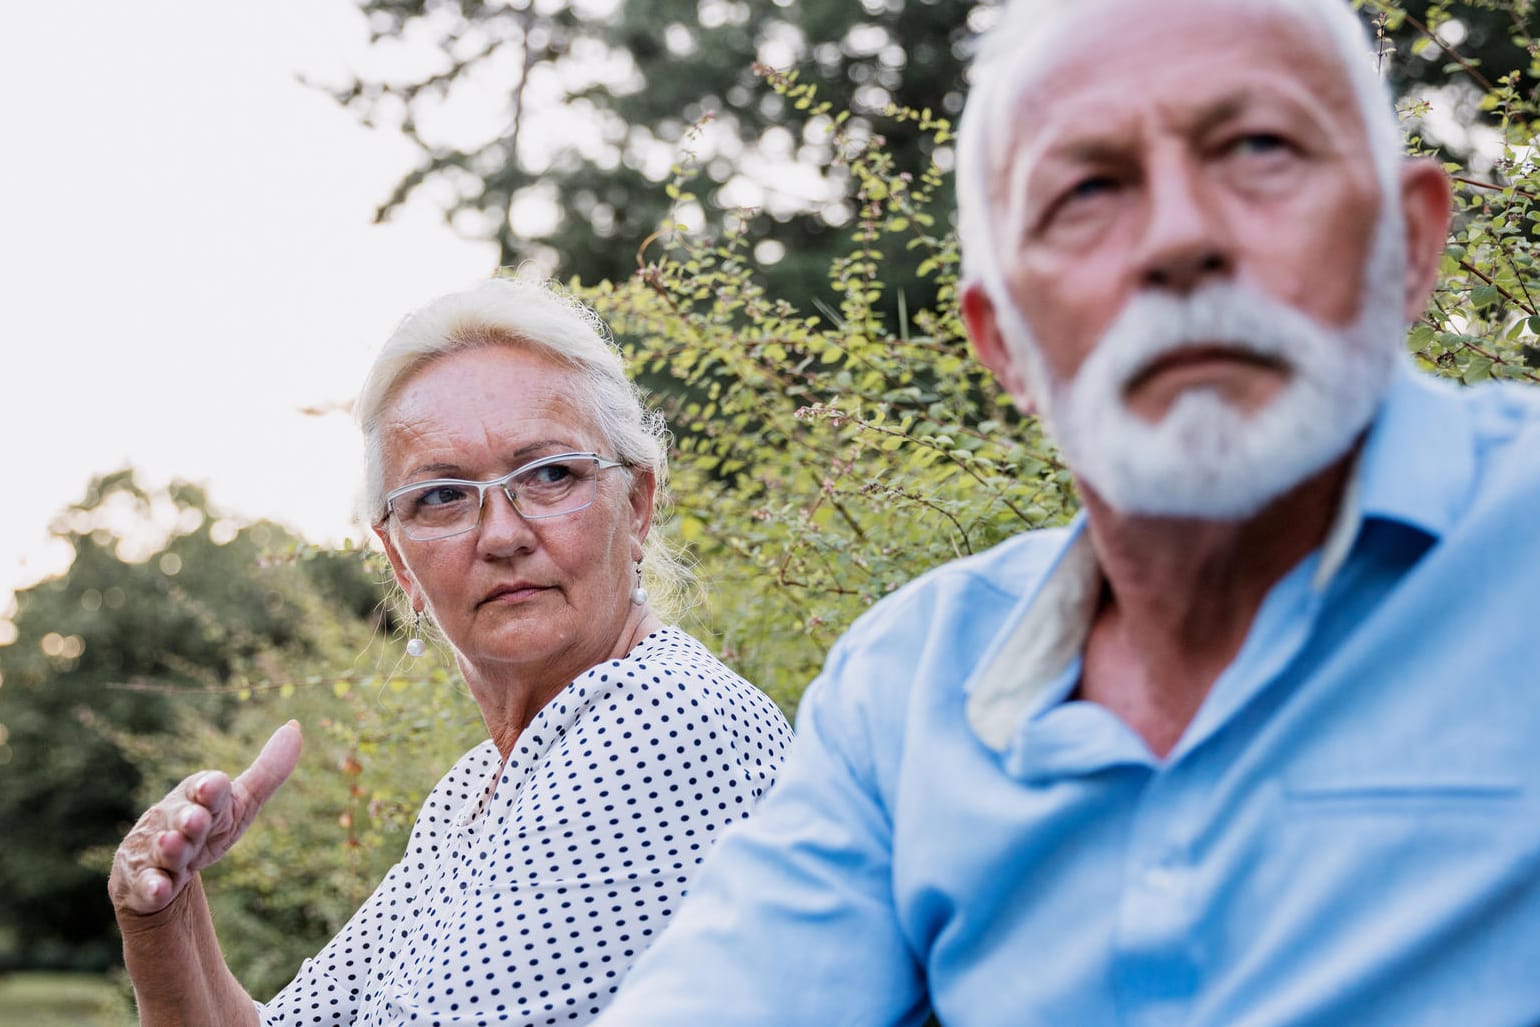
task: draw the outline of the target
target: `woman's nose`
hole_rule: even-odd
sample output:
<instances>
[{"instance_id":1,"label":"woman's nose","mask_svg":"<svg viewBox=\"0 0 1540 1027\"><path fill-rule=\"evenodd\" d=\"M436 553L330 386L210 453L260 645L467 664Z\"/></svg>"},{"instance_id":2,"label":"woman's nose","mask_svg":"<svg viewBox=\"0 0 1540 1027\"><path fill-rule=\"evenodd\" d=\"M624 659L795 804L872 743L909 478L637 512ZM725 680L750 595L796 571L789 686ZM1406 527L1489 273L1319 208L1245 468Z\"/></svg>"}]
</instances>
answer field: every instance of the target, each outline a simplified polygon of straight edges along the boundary
<instances>
[{"instance_id":1,"label":"woman's nose","mask_svg":"<svg viewBox=\"0 0 1540 1027\"><path fill-rule=\"evenodd\" d=\"M488 489L484 497L480 513L478 549L487 555L504 555L529 546L533 537L533 528L518 510L511 491L503 486Z\"/></svg>"}]
</instances>

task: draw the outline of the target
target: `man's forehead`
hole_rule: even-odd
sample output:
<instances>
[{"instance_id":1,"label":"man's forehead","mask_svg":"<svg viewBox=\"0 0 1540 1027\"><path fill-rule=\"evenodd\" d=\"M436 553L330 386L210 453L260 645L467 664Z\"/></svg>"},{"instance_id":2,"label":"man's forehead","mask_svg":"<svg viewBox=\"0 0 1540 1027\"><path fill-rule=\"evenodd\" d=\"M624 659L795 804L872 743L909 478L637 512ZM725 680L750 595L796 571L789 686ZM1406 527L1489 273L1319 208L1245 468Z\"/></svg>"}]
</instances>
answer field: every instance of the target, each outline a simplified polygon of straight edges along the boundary
<instances>
[{"instance_id":1,"label":"man's forehead","mask_svg":"<svg viewBox=\"0 0 1540 1027\"><path fill-rule=\"evenodd\" d=\"M1136 19L1128 31L1112 34L1091 31L1088 19L1066 16L1052 41L1054 55L1035 62L1004 92L1008 129L997 139L991 163L997 171L1041 146L1045 136L1091 134L1150 112L1179 121L1214 120L1268 103L1303 109L1318 119L1341 121L1341 129L1361 135L1363 128L1350 76L1330 43L1306 20L1271 3L1185 0L1161 6L1161 17ZM1118 0L1094 8L1100 14L1119 6Z\"/></svg>"}]
</instances>

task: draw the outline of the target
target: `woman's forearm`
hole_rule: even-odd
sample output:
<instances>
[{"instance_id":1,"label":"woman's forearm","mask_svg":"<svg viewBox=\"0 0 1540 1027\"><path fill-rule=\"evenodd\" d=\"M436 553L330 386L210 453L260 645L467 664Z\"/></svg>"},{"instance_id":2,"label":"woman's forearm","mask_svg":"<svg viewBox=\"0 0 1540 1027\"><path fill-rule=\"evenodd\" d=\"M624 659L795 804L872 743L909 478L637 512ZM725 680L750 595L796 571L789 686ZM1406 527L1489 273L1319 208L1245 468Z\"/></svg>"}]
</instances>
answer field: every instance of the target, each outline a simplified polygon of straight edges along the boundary
<instances>
[{"instance_id":1,"label":"woman's forearm","mask_svg":"<svg viewBox=\"0 0 1540 1027\"><path fill-rule=\"evenodd\" d=\"M124 942L124 961L135 990L141 1027L258 1027L255 1004L225 964L200 878L195 876L170 905L156 914L142 916L120 910L117 917Z\"/></svg>"}]
</instances>

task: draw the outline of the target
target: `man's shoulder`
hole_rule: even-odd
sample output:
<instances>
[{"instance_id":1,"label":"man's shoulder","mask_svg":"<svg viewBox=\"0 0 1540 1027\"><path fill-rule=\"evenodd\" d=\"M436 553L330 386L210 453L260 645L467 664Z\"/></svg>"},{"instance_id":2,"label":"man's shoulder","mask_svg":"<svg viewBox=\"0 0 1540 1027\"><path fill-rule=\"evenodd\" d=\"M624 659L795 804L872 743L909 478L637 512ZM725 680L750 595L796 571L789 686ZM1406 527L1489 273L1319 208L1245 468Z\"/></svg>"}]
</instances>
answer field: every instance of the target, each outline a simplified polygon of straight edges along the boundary
<instances>
[{"instance_id":1,"label":"man's shoulder","mask_svg":"<svg viewBox=\"0 0 1540 1027\"><path fill-rule=\"evenodd\" d=\"M1540 388L1530 384L1511 381L1490 381L1468 386L1428 373L1412 373L1405 379L1412 384L1411 394L1421 394L1414 402L1420 406L1430 404L1442 411L1434 417L1462 419L1470 426L1479 444L1500 444L1524 434L1540 431Z\"/></svg>"},{"instance_id":2,"label":"man's shoulder","mask_svg":"<svg viewBox=\"0 0 1540 1027\"><path fill-rule=\"evenodd\" d=\"M1462 389L1450 386L1461 398L1469 411L1479 445L1499 445L1531 436L1540 431L1540 389L1532 385L1513 382L1500 382Z\"/></svg>"},{"instance_id":3,"label":"man's shoulder","mask_svg":"<svg viewBox=\"0 0 1540 1027\"><path fill-rule=\"evenodd\" d=\"M1411 479L1430 491L1455 490L1464 494L1457 506L1468 510L1474 503L1503 502L1510 495L1530 495L1540 484L1540 462L1532 458L1540 440L1540 387L1506 380L1467 386L1425 374L1412 375L1394 394L1395 401L1386 416L1390 426L1377 449L1388 465L1379 472ZM1406 459L1410 452L1419 456L1414 462Z\"/></svg>"}]
</instances>

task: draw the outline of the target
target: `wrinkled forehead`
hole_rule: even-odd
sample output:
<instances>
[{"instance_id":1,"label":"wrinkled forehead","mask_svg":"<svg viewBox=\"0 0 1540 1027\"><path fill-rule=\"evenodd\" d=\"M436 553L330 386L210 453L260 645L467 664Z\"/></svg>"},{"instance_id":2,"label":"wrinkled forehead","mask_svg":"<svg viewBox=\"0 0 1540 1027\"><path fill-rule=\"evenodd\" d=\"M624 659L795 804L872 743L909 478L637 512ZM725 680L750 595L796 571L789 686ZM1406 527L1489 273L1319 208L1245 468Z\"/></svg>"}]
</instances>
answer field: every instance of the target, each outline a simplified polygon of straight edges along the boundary
<instances>
[{"instance_id":1,"label":"wrinkled forehead","mask_svg":"<svg viewBox=\"0 0 1540 1027\"><path fill-rule=\"evenodd\" d=\"M519 347L492 345L461 350L429 360L404 377L384 407L380 423L381 451L388 474L406 465L417 471L433 467L454 478L505 470L549 452L594 449L600 438L580 374L541 352Z\"/></svg>"},{"instance_id":2,"label":"wrinkled forehead","mask_svg":"<svg viewBox=\"0 0 1540 1027\"><path fill-rule=\"evenodd\" d=\"M986 100L992 105L988 167L997 171L1039 126L1074 119L1092 128L1101 119L1116 116L1121 106L1147 96L1164 97L1176 106L1240 100L1274 91L1326 109L1343 135L1367 142L1352 79L1334 41L1306 11L1319 5L1285 0L1092 0L1025 37L1022 52L1010 57L994 53L986 71L1000 80Z\"/></svg>"},{"instance_id":3,"label":"wrinkled forehead","mask_svg":"<svg viewBox=\"0 0 1540 1027\"><path fill-rule=\"evenodd\" d=\"M1253 62L1269 60L1300 79L1304 90L1330 93L1321 100L1341 109L1345 127L1367 141L1382 185L1390 182L1400 145L1399 128L1377 75L1362 25L1345 0L1019 0L1004 7L1000 23L984 37L972 69L972 83L959 138L959 198L966 246L988 236L988 195L1001 170L1016 157L1022 135L1051 113L1050 108L1085 91L1101 90L1107 98L1137 95L1155 73L1168 73L1201 56L1213 62L1230 54L1232 70L1242 72Z\"/></svg>"}]
</instances>

